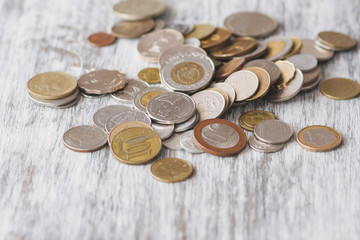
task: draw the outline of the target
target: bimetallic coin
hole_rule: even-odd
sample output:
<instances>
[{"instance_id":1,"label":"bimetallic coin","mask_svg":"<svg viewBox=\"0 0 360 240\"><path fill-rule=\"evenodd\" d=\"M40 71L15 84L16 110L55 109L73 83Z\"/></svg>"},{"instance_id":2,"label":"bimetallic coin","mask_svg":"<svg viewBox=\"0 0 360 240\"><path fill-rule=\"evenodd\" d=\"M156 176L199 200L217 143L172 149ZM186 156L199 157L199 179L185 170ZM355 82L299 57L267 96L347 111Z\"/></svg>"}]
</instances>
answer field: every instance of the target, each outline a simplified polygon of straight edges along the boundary
<instances>
[{"instance_id":1,"label":"bimetallic coin","mask_svg":"<svg viewBox=\"0 0 360 240\"><path fill-rule=\"evenodd\" d=\"M96 47L102 47L110 45L115 41L115 39L114 35L103 32L99 32L97 33L91 34L87 39L90 44Z\"/></svg>"},{"instance_id":2,"label":"bimetallic coin","mask_svg":"<svg viewBox=\"0 0 360 240\"><path fill-rule=\"evenodd\" d=\"M246 61L249 61L260 57L267 53L267 45L265 43L257 42L256 48L252 51L250 53L240 56L246 59ZM234 59L238 58L236 57L232 58Z\"/></svg>"},{"instance_id":3,"label":"bimetallic coin","mask_svg":"<svg viewBox=\"0 0 360 240\"><path fill-rule=\"evenodd\" d=\"M275 61L281 59L282 59L291 51L293 44L292 40L288 38L284 37L273 37L267 40L266 41L267 47L268 49L267 54L263 57L268 60Z\"/></svg>"},{"instance_id":4,"label":"bimetallic coin","mask_svg":"<svg viewBox=\"0 0 360 240\"><path fill-rule=\"evenodd\" d=\"M68 96L62 98L51 100L38 99L35 97L31 96L30 92L29 95L29 96L31 100L38 104L43 106L56 108L59 107L70 104L71 103L76 100L79 96L79 91L77 87L75 91L76 92L74 92Z\"/></svg>"},{"instance_id":5,"label":"bimetallic coin","mask_svg":"<svg viewBox=\"0 0 360 240\"><path fill-rule=\"evenodd\" d=\"M294 37L289 37L292 41L293 42L293 46L291 50L284 58L284 59L288 59L291 56L295 54L298 54L302 46L302 40L300 38Z\"/></svg>"},{"instance_id":6,"label":"bimetallic coin","mask_svg":"<svg viewBox=\"0 0 360 240\"><path fill-rule=\"evenodd\" d=\"M321 44L325 45L333 50L337 51L342 50L348 50L356 46L356 40L347 35L341 33L330 31L326 31L318 33L317 39Z\"/></svg>"},{"instance_id":7,"label":"bimetallic coin","mask_svg":"<svg viewBox=\"0 0 360 240\"><path fill-rule=\"evenodd\" d=\"M189 45L200 48L201 43L200 40L199 40L195 38L187 38L189 39L185 39L184 43L185 45Z\"/></svg>"},{"instance_id":8,"label":"bimetallic coin","mask_svg":"<svg viewBox=\"0 0 360 240\"><path fill-rule=\"evenodd\" d=\"M167 139L163 141L162 142L163 145L168 148L174 150L182 150L181 143L180 145L181 134L177 133L173 133L172 136Z\"/></svg>"},{"instance_id":9,"label":"bimetallic coin","mask_svg":"<svg viewBox=\"0 0 360 240\"><path fill-rule=\"evenodd\" d=\"M171 22L166 24L166 28L175 30L183 34L184 35L188 33L193 27L189 24L182 22Z\"/></svg>"},{"instance_id":10,"label":"bimetallic coin","mask_svg":"<svg viewBox=\"0 0 360 240\"><path fill-rule=\"evenodd\" d=\"M222 90L225 91L229 98L230 102L229 108L230 107L231 107L235 101L236 99L236 94L234 89L230 84L224 83L216 83L211 86Z\"/></svg>"},{"instance_id":11,"label":"bimetallic coin","mask_svg":"<svg viewBox=\"0 0 360 240\"><path fill-rule=\"evenodd\" d=\"M149 87L144 89L137 94L134 99L134 105L137 109L141 111L146 112L146 107L149 101L154 97L162 93L168 92L172 92L169 89L161 87Z\"/></svg>"},{"instance_id":12,"label":"bimetallic coin","mask_svg":"<svg viewBox=\"0 0 360 240\"><path fill-rule=\"evenodd\" d=\"M193 172L193 168L191 164L188 162L184 160L175 158L165 158L157 161L152 164L150 170L151 174L156 180L168 183L173 183L183 181L187 179L191 176Z\"/></svg>"},{"instance_id":13,"label":"bimetallic coin","mask_svg":"<svg viewBox=\"0 0 360 240\"><path fill-rule=\"evenodd\" d=\"M201 48L188 45L182 45L178 46L168 49L161 53L159 60L159 65L162 66L167 59L175 55L184 53L185 52L194 52L207 56L207 53Z\"/></svg>"},{"instance_id":14,"label":"bimetallic coin","mask_svg":"<svg viewBox=\"0 0 360 240\"><path fill-rule=\"evenodd\" d=\"M106 131L105 128L106 121L113 115L117 113L131 110L131 108L127 106L119 105L109 105L111 106L107 106L100 109L93 115L93 122L96 126L105 131Z\"/></svg>"},{"instance_id":15,"label":"bimetallic coin","mask_svg":"<svg viewBox=\"0 0 360 240\"><path fill-rule=\"evenodd\" d=\"M288 58L288 61L292 62L295 66L295 67L300 69L303 72L309 72L313 70L317 67L318 62L316 58L314 56L307 54L296 54Z\"/></svg>"},{"instance_id":16,"label":"bimetallic coin","mask_svg":"<svg viewBox=\"0 0 360 240\"><path fill-rule=\"evenodd\" d=\"M289 124L286 123L280 120L269 119L271 120L266 120L262 121L256 125L254 129L254 133L257 139L263 142L273 144L280 144L289 141L293 134L293 131Z\"/></svg>"},{"instance_id":17,"label":"bimetallic coin","mask_svg":"<svg viewBox=\"0 0 360 240\"><path fill-rule=\"evenodd\" d=\"M314 125L306 127L299 131L296 138L299 145L303 148L309 151L318 152L325 152L333 150L338 147L339 147L342 141L342 137L340 133L334 129L326 126L318 125Z\"/></svg>"},{"instance_id":18,"label":"bimetallic coin","mask_svg":"<svg viewBox=\"0 0 360 240\"><path fill-rule=\"evenodd\" d=\"M154 123L153 121L152 125L151 125L154 130L159 136L161 139L162 140L169 138L173 133L174 131L174 124L164 124Z\"/></svg>"},{"instance_id":19,"label":"bimetallic coin","mask_svg":"<svg viewBox=\"0 0 360 240\"><path fill-rule=\"evenodd\" d=\"M233 34L241 36L264 37L268 36L276 30L278 24L274 19L264 14L257 12L239 12L229 16L224 20L224 24Z\"/></svg>"},{"instance_id":20,"label":"bimetallic coin","mask_svg":"<svg viewBox=\"0 0 360 240\"><path fill-rule=\"evenodd\" d=\"M236 101L239 102L247 99L253 96L256 92L259 86L259 80L255 73L252 72L247 70L242 70L231 74L227 79L226 77L225 83L227 83L231 85L234 89L236 93Z\"/></svg>"},{"instance_id":21,"label":"bimetallic coin","mask_svg":"<svg viewBox=\"0 0 360 240\"><path fill-rule=\"evenodd\" d=\"M257 59L251 61L246 64L245 63L244 69L248 68L249 67L258 67L263 69L268 72L271 81L271 85L273 85L277 82L281 75L280 69L279 68L276 64L271 61L264 59Z\"/></svg>"},{"instance_id":22,"label":"bimetallic coin","mask_svg":"<svg viewBox=\"0 0 360 240\"><path fill-rule=\"evenodd\" d=\"M213 33L208 37L202 40L201 41L201 47L204 49L208 49L213 48L222 44L227 41L231 37L231 33L228 29L224 28L216 28L215 32Z\"/></svg>"},{"instance_id":23,"label":"bimetallic coin","mask_svg":"<svg viewBox=\"0 0 360 240\"><path fill-rule=\"evenodd\" d=\"M193 31L186 35L186 38L196 38L200 40L206 38L212 34L216 29L213 25L209 24L195 24L194 27Z\"/></svg>"},{"instance_id":24,"label":"bimetallic coin","mask_svg":"<svg viewBox=\"0 0 360 240\"><path fill-rule=\"evenodd\" d=\"M217 59L221 59L225 60L230 59L236 56L241 56L246 54L250 52L254 49L256 48L256 39L255 39L251 37L240 37L233 40L231 40L229 44L224 46L221 46L210 51L210 53L213 57Z\"/></svg>"},{"instance_id":25,"label":"bimetallic coin","mask_svg":"<svg viewBox=\"0 0 360 240\"><path fill-rule=\"evenodd\" d=\"M181 135L180 142L181 146L188 152L193 153L203 153L203 151L197 147L193 140L194 136L194 131L192 130L185 132Z\"/></svg>"},{"instance_id":26,"label":"bimetallic coin","mask_svg":"<svg viewBox=\"0 0 360 240\"><path fill-rule=\"evenodd\" d=\"M245 58L240 57L236 59L235 59L223 64L223 65L216 69L214 77L217 79L223 79L227 77L236 71L240 70L245 64L246 62Z\"/></svg>"},{"instance_id":27,"label":"bimetallic coin","mask_svg":"<svg viewBox=\"0 0 360 240\"><path fill-rule=\"evenodd\" d=\"M100 149L106 145L107 140L107 136L104 131L94 126L82 125L84 126L80 126L74 127L65 132L63 136L63 142L66 147L73 151L80 152L92 152Z\"/></svg>"},{"instance_id":28,"label":"bimetallic coin","mask_svg":"<svg viewBox=\"0 0 360 240\"><path fill-rule=\"evenodd\" d=\"M357 82L353 80L345 78L333 78L323 81L320 85L320 91L324 96L337 100L345 100L357 97L360 93L360 84Z\"/></svg>"},{"instance_id":29,"label":"bimetallic coin","mask_svg":"<svg viewBox=\"0 0 360 240\"><path fill-rule=\"evenodd\" d=\"M252 72L255 73L259 80L259 86L257 92L251 97L246 100L247 101L253 101L258 99L261 98L266 95L270 88L271 83L270 76L264 69L256 67L250 67L245 69L244 69Z\"/></svg>"},{"instance_id":30,"label":"bimetallic coin","mask_svg":"<svg viewBox=\"0 0 360 240\"><path fill-rule=\"evenodd\" d=\"M316 40L308 39L302 39L303 46L302 47L300 51L301 54L308 54L313 56L319 61L324 61L328 60L333 57L334 53L333 51L329 51L316 46L315 41Z\"/></svg>"},{"instance_id":31,"label":"bimetallic coin","mask_svg":"<svg viewBox=\"0 0 360 240\"><path fill-rule=\"evenodd\" d=\"M160 123L167 124L175 124L183 122L189 119L194 115L196 108L194 100L189 96L183 93L175 92L171 92L167 93L163 93L156 96L149 101L146 108L147 112L152 119Z\"/></svg>"},{"instance_id":32,"label":"bimetallic coin","mask_svg":"<svg viewBox=\"0 0 360 240\"><path fill-rule=\"evenodd\" d=\"M259 141L256 137L252 135L249 139L249 146L256 151L264 153L272 153L280 151L284 146L284 143L280 144L272 144L266 143Z\"/></svg>"},{"instance_id":33,"label":"bimetallic coin","mask_svg":"<svg viewBox=\"0 0 360 240\"><path fill-rule=\"evenodd\" d=\"M294 65L294 64L289 61L285 60L279 60L274 63L279 67L281 74L281 78L278 80L277 85L285 85L293 79L296 73L296 69Z\"/></svg>"},{"instance_id":34,"label":"bimetallic coin","mask_svg":"<svg viewBox=\"0 0 360 240\"><path fill-rule=\"evenodd\" d=\"M260 110L254 110L242 114L239 118L238 121L240 126L249 131L254 131L255 126L259 123L265 120L273 119L277 119L276 115L275 115L272 113L266 111Z\"/></svg>"},{"instance_id":35,"label":"bimetallic coin","mask_svg":"<svg viewBox=\"0 0 360 240\"><path fill-rule=\"evenodd\" d=\"M186 131L193 128L199 121L200 117L199 113L196 111L194 115L191 118L184 122L177 124L175 124L174 132L177 133Z\"/></svg>"},{"instance_id":36,"label":"bimetallic coin","mask_svg":"<svg viewBox=\"0 0 360 240\"><path fill-rule=\"evenodd\" d=\"M117 37L120 38L137 38L153 29L155 25L155 22L151 19L145 19L147 20L128 22L124 22L126 21L116 23L112 28L112 34Z\"/></svg>"},{"instance_id":37,"label":"bimetallic coin","mask_svg":"<svg viewBox=\"0 0 360 240\"><path fill-rule=\"evenodd\" d=\"M125 0L127 1L122 1L113 6L113 10L117 16L121 18L126 21L136 21L140 20L147 19L161 15L165 10L166 6L162 0Z\"/></svg>"},{"instance_id":38,"label":"bimetallic coin","mask_svg":"<svg viewBox=\"0 0 360 240\"><path fill-rule=\"evenodd\" d=\"M157 68L146 68L142 70L138 73L139 80L140 79L150 84L153 84L160 83L159 69Z\"/></svg>"},{"instance_id":39,"label":"bimetallic coin","mask_svg":"<svg viewBox=\"0 0 360 240\"><path fill-rule=\"evenodd\" d=\"M120 132L124 130L129 128L140 127L147 128L151 130L155 130L150 126L142 122L134 121L129 121L120 124L113 128L109 134L108 139L108 143L111 148L111 143L114 137Z\"/></svg>"},{"instance_id":40,"label":"bimetallic coin","mask_svg":"<svg viewBox=\"0 0 360 240\"><path fill-rule=\"evenodd\" d=\"M124 89L118 91L111 94L112 97L125 103L133 103L134 101L135 96L141 91L150 86L146 83L147 82L131 79L129 79L127 84Z\"/></svg>"},{"instance_id":41,"label":"bimetallic coin","mask_svg":"<svg viewBox=\"0 0 360 240\"><path fill-rule=\"evenodd\" d=\"M146 113L136 110L132 109L128 111L119 112L114 114L108 118L105 124L105 129L107 133L110 133L113 128L122 123L124 123L130 121L136 121L145 123L150 126L151 124L151 120L147 115Z\"/></svg>"},{"instance_id":42,"label":"bimetallic coin","mask_svg":"<svg viewBox=\"0 0 360 240\"><path fill-rule=\"evenodd\" d=\"M200 116L200 121L202 121L207 119L216 118L220 116L225 108L226 104L225 100L222 94L216 91L210 90L204 90L206 91L201 91L196 93L191 96L194 101L195 101L196 105L196 109Z\"/></svg>"}]
</instances>

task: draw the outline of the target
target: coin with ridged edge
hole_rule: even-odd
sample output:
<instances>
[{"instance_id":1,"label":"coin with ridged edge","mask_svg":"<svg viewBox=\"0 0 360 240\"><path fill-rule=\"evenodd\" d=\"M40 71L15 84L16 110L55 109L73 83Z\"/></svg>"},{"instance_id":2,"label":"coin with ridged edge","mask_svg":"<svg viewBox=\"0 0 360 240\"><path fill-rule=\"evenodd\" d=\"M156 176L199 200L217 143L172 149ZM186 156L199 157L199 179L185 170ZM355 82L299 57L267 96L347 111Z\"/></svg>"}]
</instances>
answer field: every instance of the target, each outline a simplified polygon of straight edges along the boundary
<instances>
[{"instance_id":1,"label":"coin with ridged edge","mask_svg":"<svg viewBox=\"0 0 360 240\"><path fill-rule=\"evenodd\" d=\"M193 172L193 168L191 164L188 162L184 160L175 158L164 158L157 161L152 164L150 170L151 174L156 180L168 183L173 183L183 181L187 179L191 176Z\"/></svg>"}]
</instances>

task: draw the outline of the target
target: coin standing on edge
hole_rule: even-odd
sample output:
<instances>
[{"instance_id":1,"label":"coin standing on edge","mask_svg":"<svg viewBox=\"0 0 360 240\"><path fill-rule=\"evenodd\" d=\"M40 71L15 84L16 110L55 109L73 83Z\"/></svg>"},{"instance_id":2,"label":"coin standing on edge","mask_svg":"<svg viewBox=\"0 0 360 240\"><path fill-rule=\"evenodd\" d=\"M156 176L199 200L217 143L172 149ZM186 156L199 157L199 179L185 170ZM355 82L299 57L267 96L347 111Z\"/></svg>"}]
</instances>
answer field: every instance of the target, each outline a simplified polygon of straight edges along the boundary
<instances>
[{"instance_id":1,"label":"coin standing on edge","mask_svg":"<svg viewBox=\"0 0 360 240\"><path fill-rule=\"evenodd\" d=\"M152 164L150 170L151 174L156 180L168 183L173 183L183 181L187 179L191 176L193 172L193 168L191 164L188 162L184 160L175 158L164 158L157 161Z\"/></svg>"},{"instance_id":2,"label":"coin standing on edge","mask_svg":"<svg viewBox=\"0 0 360 240\"><path fill-rule=\"evenodd\" d=\"M289 141L293 134L293 131L289 124L286 123L280 120L269 119L271 120L266 120L262 121L256 125L254 129L254 133L257 139L263 142L273 144L280 144Z\"/></svg>"}]
</instances>

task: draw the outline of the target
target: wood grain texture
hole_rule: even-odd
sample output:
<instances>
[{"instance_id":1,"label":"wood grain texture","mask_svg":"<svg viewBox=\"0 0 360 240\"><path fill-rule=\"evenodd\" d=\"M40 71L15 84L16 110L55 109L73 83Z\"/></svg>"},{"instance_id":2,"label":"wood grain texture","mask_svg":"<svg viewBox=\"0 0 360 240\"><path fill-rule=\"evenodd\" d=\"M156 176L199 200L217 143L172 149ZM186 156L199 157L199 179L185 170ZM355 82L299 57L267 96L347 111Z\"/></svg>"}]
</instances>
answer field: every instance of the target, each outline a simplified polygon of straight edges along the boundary
<instances>
[{"instance_id":1,"label":"wood grain texture","mask_svg":"<svg viewBox=\"0 0 360 240\"><path fill-rule=\"evenodd\" d=\"M333 127L342 133L344 140L340 149L327 153L307 152L298 146L294 138L277 154L261 154L247 148L236 157L220 158L206 154L194 155L182 151L162 150L160 157L178 157L190 161L195 169L194 176L187 181L175 184L165 184L152 179L149 170L150 166L128 166L115 160L108 147L93 153L76 153L64 148L61 135L70 127L92 123L92 115L98 108L118 102L109 96L99 99L81 99L77 106L67 109L51 109L33 104L27 96L26 83L31 76L41 72L57 70L78 76L86 70L106 68L120 70L134 79L142 68L155 65L143 63L136 52L137 40L118 40L114 45L99 49L89 46L86 42L87 35L99 31L110 31L112 25L118 20L112 12L112 6L118 0L64 0L60 1L20 0L0 0L0 82L0 163L0 239L238 239L360 239L360 118L359 97L348 101L335 101L322 96L318 89L300 94L290 101L277 104L261 101L232 109L224 118L235 122L242 112L257 109L269 110L290 124L296 132L307 125L322 124ZM320 30L335 30L349 34L360 41L360 2L356 0L342 0L304 1L286 0L271 1L265 0L202 0L167 0L168 9L162 20L180 20L196 23L210 23L221 27L226 16L237 11L260 11L276 18L281 25L274 35L292 35L304 38L315 38ZM360 81L359 44L355 50L335 54L334 59L320 65L323 78L347 77Z\"/></svg>"}]
</instances>

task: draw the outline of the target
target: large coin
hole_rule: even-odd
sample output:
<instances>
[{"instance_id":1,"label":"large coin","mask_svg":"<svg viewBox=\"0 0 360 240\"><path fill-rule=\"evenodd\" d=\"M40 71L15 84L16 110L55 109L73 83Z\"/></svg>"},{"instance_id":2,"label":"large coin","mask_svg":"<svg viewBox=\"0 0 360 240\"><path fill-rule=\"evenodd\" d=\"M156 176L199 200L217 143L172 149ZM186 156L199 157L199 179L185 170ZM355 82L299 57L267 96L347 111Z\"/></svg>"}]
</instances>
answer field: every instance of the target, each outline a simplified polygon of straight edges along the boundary
<instances>
[{"instance_id":1,"label":"large coin","mask_svg":"<svg viewBox=\"0 0 360 240\"><path fill-rule=\"evenodd\" d=\"M224 98L222 94L216 91L210 90L204 90L206 91L201 91L196 93L191 96L194 100L196 104L196 109L200 116L200 121L206 120L207 119L216 118L220 116L223 112L226 106L226 103Z\"/></svg>"},{"instance_id":2,"label":"large coin","mask_svg":"<svg viewBox=\"0 0 360 240\"><path fill-rule=\"evenodd\" d=\"M289 141L293 134L293 131L289 124L286 123L280 120L279 120L269 119L271 120L266 120L262 121L255 126L254 131L256 138L263 142L273 144L280 144Z\"/></svg>"},{"instance_id":3,"label":"large coin","mask_svg":"<svg viewBox=\"0 0 360 240\"><path fill-rule=\"evenodd\" d=\"M105 146L107 141L107 136L104 131L94 126L82 125L84 126L80 126L74 127L65 132L63 136L63 142L65 146L71 150L78 152L90 152L98 150Z\"/></svg>"},{"instance_id":4,"label":"large coin","mask_svg":"<svg viewBox=\"0 0 360 240\"><path fill-rule=\"evenodd\" d=\"M227 78L226 77L225 83L230 84L234 89L236 93L236 100L237 102L245 100L249 98L255 94L259 86L259 80L255 73L252 72L247 70L242 70L236 72L232 74Z\"/></svg>"},{"instance_id":5,"label":"large coin","mask_svg":"<svg viewBox=\"0 0 360 240\"><path fill-rule=\"evenodd\" d=\"M256 39L255 39L251 37L240 37L233 40L228 44L223 46L221 46L210 51L210 53L213 57L217 59L221 59L225 60L230 59L236 56L241 56L246 54L250 52L254 49L256 48Z\"/></svg>"},{"instance_id":6,"label":"large coin","mask_svg":"<svg viewBox=\"0 0 360 240\"><path fill-rule=\"evenodd\" d=\"M256 151L266 153L271 153L280 151L284 146L284 144L272 144L266 143L259 141L256 137L252 135L249 139L249 146Z\"/></svg>"},{"instance_id":7,"label":"large coin","mask_svg":"<svg viewBox=\"0 0 360 240\"><path fill-rule=\"evenodd\" d=\"M302 43L303 43L302 47L300 51L301 54L308 54L313 56L319 61L324 61L328 60L333 57L334 53L333 51L326 50L321 48L316 45L315 40L309 39L302 39Z\"/></svg>"},{"instance_id":8,"label":"large coin","mask_svg":"<svg viewBox=\"0 0 360 240\"><path fill-rule=\"evenodd\" d=\"M203 151L197 147L193 140L194 136L194 131L192 130L185 132L181 135L180 142L181 146L188 152L193 153L203 153Z\"/></svg>"},{"instance_id":9,"label":"large coin","mask_svg":"<svg viewBox=\"0 0 360 240\"><path fill-rule=\"evenodd\" d=\"M151 130L155 130L150 126L142 122L134 121L129 121L122 123L113 128L109 134L108 139L108 143L111 148L111 143L114 137L120 132L124 130L129 128L140 127L147 128Z\"/></svg>"},{"instance_id":10,"label":"large coin","mask_svg":"<svg viewBox=\"0 0 360 240\"><path fill-rule=\"evenodd\" d=\"M204 49L209 49L217 46L220 45L225 42L231 37L231 33L228 29L224 28L217 28L214 33L213 33L208 37L202 40L201 41L201 47Z\"/></svg>"},{"instance_id":11,"label":"large coin","mask_svg":"<svg viewBox=\"0 0 360 240\"><path fill-rule=\"evenodd\" d=\"M159 63L161 67L167 59L175 55L186 52L194 52L207 56L207 55L206 51L201 48L193 46L187 45L178 45L180 46L173 47L168 49L161 53L159 60Z\"/></svg>"},{"instance_id":12,"label":"large coin","mask_svg":"<svg viewBox=\"0 0 360 240\"><path fill-rule=\"evenodd\" d=\"M107 106L100 109L93 115L93 123L101 129L105 131L105 125L107 120L113 115L117 113L131 110L131 108L127 106L119 105L109 105L111 106Z\"/></svg>"},{"instance_id":13,"label":"large coin","mask_svg":"<svg viewBox=\"0 0 360 240\"><path fill-rule=\"evenodd\" d=\"M337 100L345 100L353 98L359 95L360 93L360 84L357 82L353 80L345 78L333 78L325 80L321 83L320 87L320 91L324 96Z\"/></svg>"},{"instance_id":14,"label":"large coin","mask_svg":"<svg viewBox=\"0 0 360 240\"><path fill-rule=\"evenodd\" d=\"M213 25L209 24L196 24L195 26L194 24L194 29L190 33L186 35L186 38L196 38L200 40L206 38L212 34L216 29Z\"/></svg>"},{"instance_id":15,"label":"large coin","mask_svg":"<svg viewBox=\"0 0 360 240\"><path fill-rule=\"evenodd\" d=\"M119 38L137 38L141 36L143 34L148 32L155 27L155 22L151 19L146 19L146 20L130 22L119 22L115 24L112 28L112 34Z\"/></svg>"},{"instance_id":16,"label":"large coin","mask_svg":"<svg viewBox=\"0 0 360 240\"><path fill-rule=\"evenodd\" d=\"M251 61L246 64L245 63L244 69L248 68L249 67L258 67L263 69L268 72L271 81L271 85L273 85L277 82L281 75L280 69L279 68L276 64L271 61L264 59L257 59Z\"/></svg>"},{"instance_id":17,"label":"large coin","mask_svg":"<svg viewBox=\"0 0 360 240\"><path fill-rule=\"evenodd\" d=\"M318 33L317 39L320 43L325 45L333 50L348 50L356 46L356 40L347 35L341 33L330 31L326 31Z\"/></svg>"},{"instance_id":18,"label":"large coin","mask_svg":"<svg viewBox=\"0 0 360 240\"><path fill-rule=\"evenodd\" d=\"M29 93L29 96L31 100L40 105L50 107L57 108L62 106L67 105L71 103L76 100L79 96L79 92L78 87L73 93L63 98L62 98L51 100L38 99L34 97Z\"/></svg>"},{"instance_id":19,"label":"large coin","mask_svg":"<svg viewBox=\"0 0 360 240\"><path fill-rule=\"evenodd\" d=\"M130 121L136 121L145 123L150 126L151 124L151 120L147 115L147 114L141 111L130 109L131 110L116 113L109 117L106 122L105 125L105 129L107 133L110 133L113 128L122 123L124 123Z\"/></svg>"},{"instance_id":20,"label":"large coin","mask_svg":"<svg viewBox=\"0 0 360 240\"><path fill-rule=\"evenodd\" d=\"M135 97L138 93L146 88L150 87L149 86L146 82L132 79L129 79L127 84L124 89L118 91L111 94L112 97L125 103L133 103Z\"/></svg>"},{"instance_id":21,"label":"large coin","mask_svg":"<svg viewBox=\"0 0 360 240\"><path fill-rule=\"evenodd\" d=\"M137 109L141 111L146 112L146 107L149 101L154 97L162 93L169 92L170 92L170 90L162 87L149 87L140 91L135 97L133 101L134 105Z\"/></svg>"},{"instance_id":22,"label":"large coin","mask_svg":"<svg viewBox=\"0 0 360 240\"><path fill-rule=\"evenodd\" d=\"M162 0L125 0L127 1L122 1L114 5L113 9L115 13L115 14L126 21L134 21L146 19L158 16L162 14L165 10L166 6Z\"/></svg>"},{"instance_id":23,"label":"large coin","mask_svg":"<svg viewBox=\"0 0 360 240\"><path fill-rule=\"evenodd\" d=\"M175 158L165 158L157 161L152 164L150 170L152 176L156 179L163 182L172 183L183 181L190 177L192 175L193 169L192 165L188 162L184 160Z\"/></svg>"}]
</instances>

